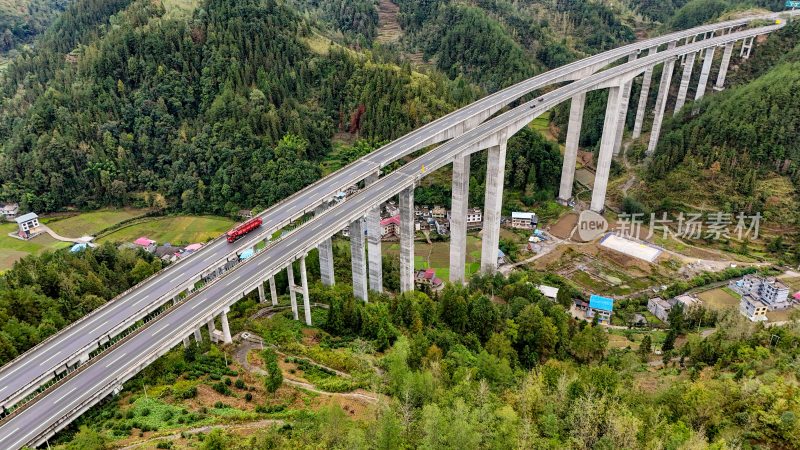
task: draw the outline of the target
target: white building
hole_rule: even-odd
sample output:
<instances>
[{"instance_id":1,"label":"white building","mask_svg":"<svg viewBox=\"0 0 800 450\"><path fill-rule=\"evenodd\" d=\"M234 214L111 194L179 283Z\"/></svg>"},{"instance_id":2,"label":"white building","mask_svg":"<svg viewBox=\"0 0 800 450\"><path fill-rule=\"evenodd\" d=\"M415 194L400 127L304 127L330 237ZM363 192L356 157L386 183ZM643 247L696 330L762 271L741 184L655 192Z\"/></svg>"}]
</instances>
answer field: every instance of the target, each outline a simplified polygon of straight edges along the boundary
<instances>
[{"instance_id":1,"label":"white building","mask_svg":"<svg viewBox=\"0 0 800 450\"><path fill-rule=\"evenodd\" d=\"M545 285L540 285L539 284L538 289L544 296L553 300L556 300L559 290L558 288Z\"/></svg>"},{"instance_id":2,"label":"white building","mask_svg":"<svg viewBox=\"0 0 800 450\"><path fill-rule=\"evenodd\" d=\"M16 218L15 221L17 222L19 229L19 236L25 239L29 239L37 234L39 230L37 230L40 225L37 214L31 212Z\"/></svg>"},{"instance_id":3,"label":"white building","mask_svg":"<svg viewBox=\"0 0 800 450\"><path fill-rule=\"evenodd\" d=\"M648 310L656 317L664 323L668 323L668 316L672 306L669 302L659 297L655 297L648 300Z\"/></svg>"},{"instance_id":4,"label":"white building","mask_svg":"<svg viewBox=\"0 0 800 450\"><path fill-rule=\"evenodd\" d=\"M761 302L767 306L770 311L786 309L792 307L792 299L789 298L789 287L783 283L773 278L767 278L755 275L747 275L739 280L734 280L729 283L730 288L743 296L748 295Z\"/></svg>"},{"instance_id":5,"label":"white building","mask_svg":"<svg viewBox=\"0 0 800 450\"><path fill-rule=\"evenodd\" d=\"M2 210L0 210L0 215L4 216L6 220L10 221L15 219L19 211L19 205L16 203L8 203L3 206Z\"/></svg>"},{"instance_id":6,"label":"white building","mask_svg":"<svg viewBox=\"0 0 800 450\"><path fill-rule=\"evenodd\" d=\"M466 225L468 229L473 228L482 228L482 210L479 208L472 208L467 211Z\"/></svg>"},{"instance_id":7,"label":"white building","mask_svg":"<svg viewBox=\"0 0 800 450\"><path fill-rule=\"evenodd\" d=\"M746 317L753 322L766 321L767 319L766 314L769 308L762 302L755 299L749 295L744 295L740 302L740 312Z\"/></svg>"},{"instance_id":8,"label":"white building","mask_svg":"<svg viewBox=\"0 0 800 450\"><path fill-rule=\"evenodd\" d=\"M517 229L524 229L531 230L536 228L538 224L538 219L535 213L529 212L512 212L512 220L511 227Z\"/></svg>"}]
</instances>

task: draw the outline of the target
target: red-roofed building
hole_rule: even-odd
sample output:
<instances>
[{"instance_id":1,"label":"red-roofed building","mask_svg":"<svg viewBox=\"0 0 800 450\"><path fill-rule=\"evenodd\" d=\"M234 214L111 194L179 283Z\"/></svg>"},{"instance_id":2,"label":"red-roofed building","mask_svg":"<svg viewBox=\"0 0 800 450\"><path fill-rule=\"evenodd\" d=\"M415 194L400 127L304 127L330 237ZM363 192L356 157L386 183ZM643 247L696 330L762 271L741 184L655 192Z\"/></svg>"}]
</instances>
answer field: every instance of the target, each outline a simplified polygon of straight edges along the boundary
<instances>
[{"instance_id":1,"label":"red-roofed building","mask_svg":"<svg viewBox=\"0 0 800 450\"><path fill-rule=\"evenodd\" d=\"M384 239L396 237L399 235L400 221L400 215L396 215L391 217L381 220L380 224L382 232L382 238Z\"/></svg>"},{"instance_id":2,"label":"red-roofed building","mask_svg":"<svg viewBox=\"0 0 800 450\"><path fill-rule=\"evenodd\" d=\"M422 285L427 285L436 288L440 287L444 283L441 279L436 277L435 270L430 268L417 271L415 277L416 283Z\"/></svg>"},{"instance_id":3,"label":"red-roofed building","mask_svg":"<svg viewBox=\"0 0 800 450\"><path fill-rule=\"evenodd\" d=\"M155 246L156 243L157 242L146 237L140 237L134 241L134 244L143 248L147 249Z\"/></svg>"}]
</instances>

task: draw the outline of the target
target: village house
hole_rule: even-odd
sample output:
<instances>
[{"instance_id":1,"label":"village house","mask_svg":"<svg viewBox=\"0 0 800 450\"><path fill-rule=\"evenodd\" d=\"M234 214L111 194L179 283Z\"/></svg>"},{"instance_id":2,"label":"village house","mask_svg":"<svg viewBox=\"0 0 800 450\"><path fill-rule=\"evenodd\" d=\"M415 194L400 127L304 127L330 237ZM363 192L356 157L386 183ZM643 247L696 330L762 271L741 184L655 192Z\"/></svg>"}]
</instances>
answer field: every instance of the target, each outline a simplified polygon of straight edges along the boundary
<instances>
[{"instance_id":1,"label":"village house","mask_svg":"<svg viewBox=\"0 0 800 450\"><path fill-rule=\"evenodd\" d=\"M697 298L693 296L684 294L669 300L665 300L659 297L652 298L648 300L648 309L651 313L665 324L669 323L668 317L670 312L675 305L680 304L683 306L684 315L691 309L697 307L702 306L702 302Z\"/></svg>"},{"instance_id":2,"label":"village house","mask_svg":"<svg viewBox=\"0 0 800 450\"><path fill-rule=\"evenodd\" d=\"M743 295L740 301L740 313L753 322L767 321L766 314L768 310L768 306L761 301L756 299L749 295Z\"/></svg>"},{"instance_id":3,"label":"village house","mask_svg":"<svg viewBox=\"0 0 800 450\"><path fill-rule=\"evenodd\" d=\"M767 278L756 275L747 275L739 280L733 280L729 282L729 288L743 296L748 295L767 306L768 310L771 311L787 309L793 306L793 301L789 296L790 291L788 286L772 277Z\"/></svg>"},{"instance_id":4,"label":"village house","mask_svg":"<svg viewBox=\"0 0 800 450\"><path fill-rule=\"evenodd\" d=\"M391 217L381 220L380 224L382 236L382 239L389 239L394 238L399 236L400 226L400 215L396 215Z\"/></svg>"},{"instance_id":5,"label":"village house","mask_svg":"<svg viewBox=\"0 0 800 450\"><path fill-rule=\"evenodd\" d=\"M442 219L446 218L447 212L446 208L442 206L436 205L431 211L431 216L435 219Z\"/></svg>"},{"instance_id":6,"label":"village house","mask_svg":"<svg viewBox=\"0 0 800 450\"><path fill-rule=\"evenodd\" d=\"M0 215L2 215L6 220L10 221L15 219L18 214L19 210L19 205L16 203L8 203L3 206L2 210L0 210Z\"/></svg>"},{"instance_id":7,"label":"village house","mask_svg":"<svg viewBox=\"0 0 800 450\"><path fill-rule=\"evenodd\" d=\"M648 300L648 311L664 323L668 323L668 316L672 306L669 302L659 297L655 297Z\"/></svg>"},{"instance_id":8,"label":"village house","mask_svg":"<svg viewBox=\"0 0 800 450\"><path fill-rule=\"evenodd\" d=\"M420 270L416 272L415 279L416 283L420 285L425 285L433 287L431 288L436 288L440 287L443 283L443 281L435 276L435 270L430 268L428 269Z\"/></svg>"},{"instance_id":9,"label":"village house","mask_svg":"<svg viewBox=\"0 0 800 450\"><path fill-rule=\"evenodd\" d=\"M599 323L610 323L613 312L613 299L596 295L591 295L588 307L586 310L586 318L591 320L596 316Z\"/></svg>"},{"instance_id":10,"label":"village house","mask_svg":"<svg viewBox=\"0 0 800 450\"><path fill-rule=\"evenodd\" d=\"M517 229L522 229L531 230L536 228L538 224L538 219L535 213L529 212L512 212L512 216L511 227Z\"/></svg>"},{"instance_id":11,"label":"village house","mask_svg":"<svg viewBox=\"0 0 800 450\"><path fill-rule=\"evenodd\" d=\"M482 228L483 219L482 218L482 212L481 208L472 208L467 211L466 225L468 229Z\"/></svg>"},{"instance_id":12,"label":"village house","mask_svg":"<svg viewBox=\"0 0 800 450\"><path fill-rule=\"evenodd\" d=\"M546 297L552 300L556 300L559 290L558 288L553 287L545 285L539 285L538 290Z\"/></svg>"},{"instance_id":13,"label":"village house","mask_svg":"<svg viewBox=\"0 0 800 450\"><path fill-rule=\"evenodd\" d=\"M15 220L18 225L18 236L24 239L29 239L35 236L41 232L39 228L40 224L37 214L31 212L18 217Z\"/></svg>"}]
</instances>

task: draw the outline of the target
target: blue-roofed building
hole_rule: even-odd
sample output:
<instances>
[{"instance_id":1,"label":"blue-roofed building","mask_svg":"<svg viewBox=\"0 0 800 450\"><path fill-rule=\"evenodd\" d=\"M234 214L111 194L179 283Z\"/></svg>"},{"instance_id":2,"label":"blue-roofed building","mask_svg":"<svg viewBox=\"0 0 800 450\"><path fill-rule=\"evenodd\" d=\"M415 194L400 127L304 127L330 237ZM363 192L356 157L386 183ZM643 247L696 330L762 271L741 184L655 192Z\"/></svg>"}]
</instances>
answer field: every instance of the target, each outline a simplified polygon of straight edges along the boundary
<instances>
[{"instance_id":1,"label":"blue-roofed building","mask_svg":"<svg viewBox=\"0 0 800 450\"><path fill-rule=\"evenodd\" d=\"M591 295L588 307L586 313L586 319L593 319L596 315L598 322L610 322L613 311L613 306L614 300L610 298L604 297L597 295Z\"/></svg>"}]
</instances>

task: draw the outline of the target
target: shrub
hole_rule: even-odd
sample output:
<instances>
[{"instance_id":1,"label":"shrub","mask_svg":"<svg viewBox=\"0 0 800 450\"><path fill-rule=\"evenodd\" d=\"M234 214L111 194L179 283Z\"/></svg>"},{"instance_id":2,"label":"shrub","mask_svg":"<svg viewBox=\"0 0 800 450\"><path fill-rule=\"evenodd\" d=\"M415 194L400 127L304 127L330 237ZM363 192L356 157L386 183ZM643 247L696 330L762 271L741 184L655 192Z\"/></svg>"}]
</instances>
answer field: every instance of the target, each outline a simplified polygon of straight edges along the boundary
<instances>
[{"instance_id":1,"label":"shrub","mask_svg":"<svg viewBox=\"0 0 800 450\"><path fill-rule=\"evenodd\" d=\"M247 394L246 392L245 399L248 403L249 402L252 400L253 396L249 391Z\"/></svg>"},{"instance_id":2,"label":"shrub","mask_svg":"<svg viewBox=\"0 0 800 450\"><path fill-rule=\"evenodd\" d=\"M247 387L242 379L237 379L235 383L235 387L239 389L244 389Z\"/></svg>"}]
</instances>

